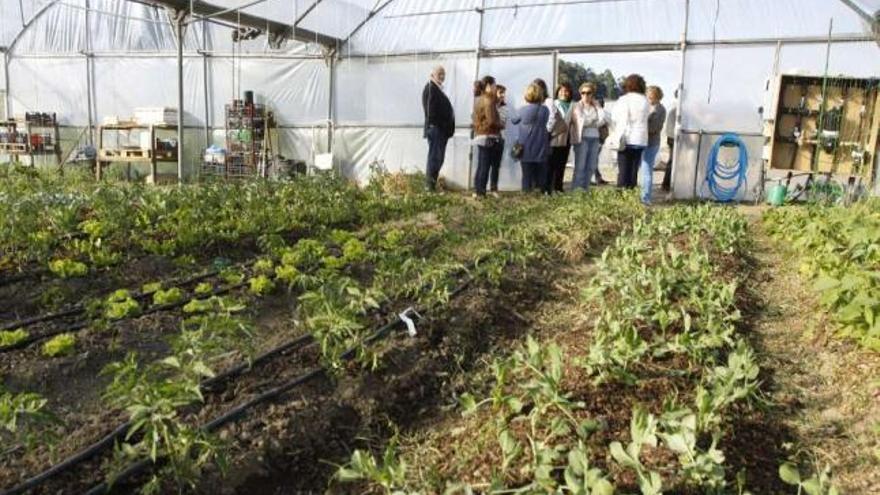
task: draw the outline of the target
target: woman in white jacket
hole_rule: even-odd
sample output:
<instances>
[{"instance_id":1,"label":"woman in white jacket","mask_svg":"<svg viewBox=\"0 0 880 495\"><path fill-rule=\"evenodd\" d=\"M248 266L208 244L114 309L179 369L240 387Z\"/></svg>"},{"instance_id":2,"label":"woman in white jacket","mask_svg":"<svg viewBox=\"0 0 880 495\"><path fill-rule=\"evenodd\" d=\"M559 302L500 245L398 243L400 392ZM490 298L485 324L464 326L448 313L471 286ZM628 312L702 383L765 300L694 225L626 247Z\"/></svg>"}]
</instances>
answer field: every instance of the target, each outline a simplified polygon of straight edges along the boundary
<instances>
[{"instance_id":1,"label":"woman in white jacket","mask_svg":"<svg viewBox=\"0 0 880 495\"><path fill-rule=\"evenodd\" d=\"M587 190L590 184L590 180L596 172L601 144L599 128L608 124L608 116L595 98L596 88L595 84L591 82L585 82L579 87L580 99L573 107L570 130L570 141L574 145L575 157L573 183L573 190Z\"/></svg>"},{"instance_id":2,"label":"woman in white jacket","mask_svg":"<svg viewBox=\"0 0 880 495\"><path fill-rule=\"evenodd\" d=\"M623 188L635 188L637 184L637 179L642 153L648 144L648 117L650 113L650 105L645 95L646 89L645 80L639 74L632 74L626 78L623 84L624 95L616 101L612 110L613 129L609 137L611 144L618 147L618 171L617 186Z\"/></svg>"}]
</instances>

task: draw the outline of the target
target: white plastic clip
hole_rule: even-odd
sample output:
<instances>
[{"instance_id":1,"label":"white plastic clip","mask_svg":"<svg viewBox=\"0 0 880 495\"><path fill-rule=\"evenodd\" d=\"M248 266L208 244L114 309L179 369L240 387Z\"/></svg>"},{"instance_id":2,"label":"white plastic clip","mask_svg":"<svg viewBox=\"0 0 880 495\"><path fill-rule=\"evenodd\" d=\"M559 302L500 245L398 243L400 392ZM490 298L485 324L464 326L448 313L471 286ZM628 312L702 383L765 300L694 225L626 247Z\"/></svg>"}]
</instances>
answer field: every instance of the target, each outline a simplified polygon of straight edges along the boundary
<instances>
[{"instance_id":1,"label":"white plastic clip","mask_svg":"<svg viewBox=\"0 0 880 495\"><path fill-rule=\"evenodd\" d=\"M414 320L409 315L411 314L420 319L423 318L415 310L413 307L409 307L397 316L406 324L407 328L407 333L409 337L417 337L417 332Z\"/></svg>"}]
</instances>

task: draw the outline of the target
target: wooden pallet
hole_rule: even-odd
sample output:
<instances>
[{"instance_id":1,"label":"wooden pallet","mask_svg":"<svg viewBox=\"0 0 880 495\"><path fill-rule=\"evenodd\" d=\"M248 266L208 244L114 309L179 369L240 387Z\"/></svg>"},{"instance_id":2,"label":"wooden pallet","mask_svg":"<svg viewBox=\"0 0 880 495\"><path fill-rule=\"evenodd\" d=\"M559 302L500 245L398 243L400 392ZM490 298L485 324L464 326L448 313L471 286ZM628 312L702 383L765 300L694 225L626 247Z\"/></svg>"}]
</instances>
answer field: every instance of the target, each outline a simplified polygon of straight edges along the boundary
<instances>
[{"instance_id":1,"label":"wooden pallet","mask_svg":"<svg viewBox=\"0 0 880 495\"><path fill-rule=\"evenodd\" d=\"M99 152L99 160L123 160L127 159L136 160L151 160L151 150L129 148L131 149L101 149Z\"/></svg>"},{"instance_id":2,"label":"wooden pallet","mask_svg":"<svg viewBox=\"0 0 880 495\"><path fill-rule=\"evenodd\" d=\"M0 151L4 152L17 153L28 153L28 145L25 143L0 143Z\"/></svg>"}]
</instances>

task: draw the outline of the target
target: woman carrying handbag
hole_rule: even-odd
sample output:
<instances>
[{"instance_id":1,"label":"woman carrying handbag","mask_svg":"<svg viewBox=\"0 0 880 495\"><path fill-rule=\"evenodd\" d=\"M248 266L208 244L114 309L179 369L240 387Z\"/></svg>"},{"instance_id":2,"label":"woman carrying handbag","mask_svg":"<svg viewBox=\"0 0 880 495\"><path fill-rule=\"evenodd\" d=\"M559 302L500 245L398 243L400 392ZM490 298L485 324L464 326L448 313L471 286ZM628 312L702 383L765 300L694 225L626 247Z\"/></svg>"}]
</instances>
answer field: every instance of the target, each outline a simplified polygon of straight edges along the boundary
<instances>
[{"instance_id":1,"label":"woman carrying handbag","mask_svg":"<svg viewBox=\"0 0 880 495\"><path fill-rule=\"evenodd\" d=\"M618 170L617 187L630 189L637 187L637 178L643 152L648 143L648 117L650 113L650 106L645 95L646 89L645 80L639 74L632 74L625 79L623 86L625 94L615 102L612 112L612 118L613 126L606 144L618 152Z\"/></svg>"},{"instance_id":2,"label":"woman carrying handbag","mask_svg":"<svg viewBox=\"0 0 880 495\"><path fill-rule=\"evenodd\" d=\"M519 118L520 130L518 142L513 146L512 156L520 161L522 169L522 190L527 193L541 186L550 149L549 133L547 131L547 124L550 118L550 111L544 103L544 94L539 85L532 83L527 88L525 94L526 105L519 112Z\"/></svg>"}]
</instances>

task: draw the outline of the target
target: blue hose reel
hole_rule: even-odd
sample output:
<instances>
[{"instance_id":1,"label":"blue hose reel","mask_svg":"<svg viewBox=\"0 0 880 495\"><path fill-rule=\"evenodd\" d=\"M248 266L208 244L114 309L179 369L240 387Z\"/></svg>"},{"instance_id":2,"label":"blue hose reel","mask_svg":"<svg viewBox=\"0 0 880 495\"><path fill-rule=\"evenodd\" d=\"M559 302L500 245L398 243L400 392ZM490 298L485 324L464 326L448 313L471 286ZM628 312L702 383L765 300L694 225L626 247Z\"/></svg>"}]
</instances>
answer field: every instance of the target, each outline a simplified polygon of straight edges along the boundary
<instances>
[{"instance_id":1,"label":"blue hose reel","mask_svg":"<svg viewBox=\"0 0 880 495\"><path fill-rule=\"evenodd\" d=\"M734 201L742 188L747 184L748 155L746 146L742 139L735 133L728 133L721 136L714 144L708 158L705 183L706 187L715 199L720 202L726 203ZM719 162L720 148L734 146L738 148L738 158L736 162L731 164Z\"/></svg>"}]
</instances>

